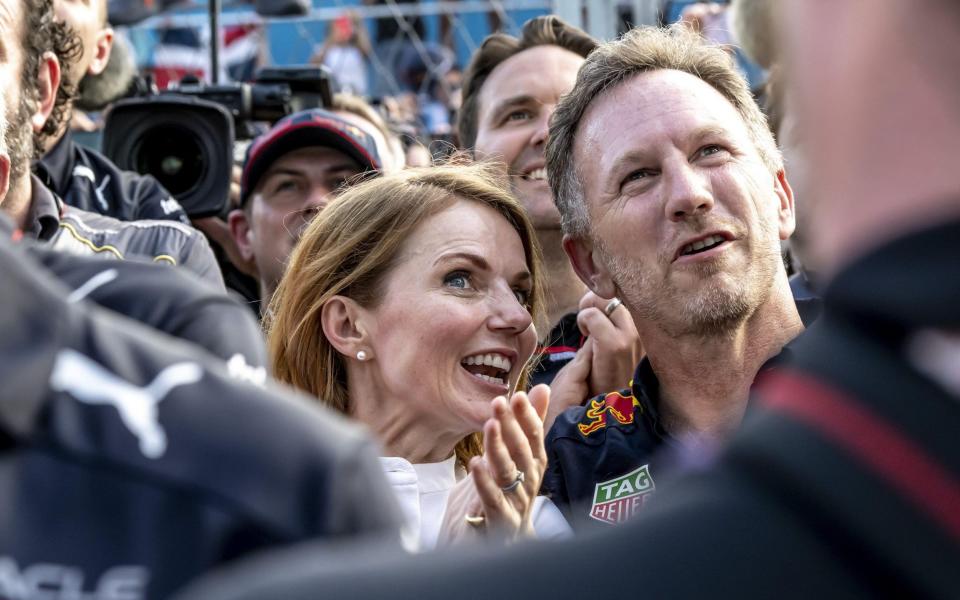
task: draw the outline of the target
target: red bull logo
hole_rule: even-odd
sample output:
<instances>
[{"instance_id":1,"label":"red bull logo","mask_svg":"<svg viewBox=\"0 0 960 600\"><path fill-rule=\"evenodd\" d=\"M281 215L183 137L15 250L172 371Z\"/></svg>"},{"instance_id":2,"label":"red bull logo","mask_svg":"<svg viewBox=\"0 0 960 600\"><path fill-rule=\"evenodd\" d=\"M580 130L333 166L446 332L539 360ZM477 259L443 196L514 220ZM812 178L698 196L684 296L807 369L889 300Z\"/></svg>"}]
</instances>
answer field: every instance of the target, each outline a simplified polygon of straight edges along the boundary
<instances>
[{"instance_id":1,"label":"red bull logo","mask_svg":"<svg viewBox=\"0 0 960 600\"><path fill-rule=\"evenodd\" d=\"M607 425L609 416L621 424L630 424L634 422L634 406L641 406L632 394L625 396L617 391L606 395L603 399L593 399L585 415L585 421L577 425L582 435L588 436Z\"/></svg>"}]
</instances>

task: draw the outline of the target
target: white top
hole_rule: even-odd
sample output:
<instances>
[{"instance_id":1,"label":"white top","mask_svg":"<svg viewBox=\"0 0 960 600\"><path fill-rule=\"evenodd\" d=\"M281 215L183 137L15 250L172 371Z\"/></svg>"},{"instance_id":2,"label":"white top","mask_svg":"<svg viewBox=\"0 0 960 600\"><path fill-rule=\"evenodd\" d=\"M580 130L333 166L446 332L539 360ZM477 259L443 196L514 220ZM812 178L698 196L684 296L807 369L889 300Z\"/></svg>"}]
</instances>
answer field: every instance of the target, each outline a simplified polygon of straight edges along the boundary
<instances>
[{"instance_id":1,"label":"white top","mask_svg":"<svg viewBox=\"0 0 960 600\"><path fill-rule=\"evenodd\" d=\"M380 457L387 479L394 491L406 520L408 547L414 547L421 551L431 550L436 547L448 497L455 484L467 474L463 469L457 467L456 456L436 463L412 464L401 457ZM543 539L566 537L572 535L572 530L557 507L546 497L540 496L535 499L532 516L533 527L538 538Z\"/></svg>"},{"instance_id":2,"label":"white top","mask_svg":"<svg viewBox=\"0 0 960 600\"><path fill-rule=\"evenodd\" d=\"M367 69L363 54L357 47L350 45L346 46L332 45L327 48L322 62L334 75L342 90L356 95L363 96L367 95Z\"/></svg>"}]
</instances>

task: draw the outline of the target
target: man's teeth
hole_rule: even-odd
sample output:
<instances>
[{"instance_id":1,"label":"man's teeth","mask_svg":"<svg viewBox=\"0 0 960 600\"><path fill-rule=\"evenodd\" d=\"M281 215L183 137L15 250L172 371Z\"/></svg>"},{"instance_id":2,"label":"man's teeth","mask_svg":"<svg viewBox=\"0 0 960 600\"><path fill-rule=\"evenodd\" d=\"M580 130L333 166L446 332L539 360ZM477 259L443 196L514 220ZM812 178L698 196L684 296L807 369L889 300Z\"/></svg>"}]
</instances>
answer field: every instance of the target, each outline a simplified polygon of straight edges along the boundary
<instances>
[{"instance_id":1,"label":"man's teeth","mask_svg":"<svg viewBox=\"0 0 960 600\"><path fill-rule=\"evenodd\" d=\"M522 176L527 180L547 180L547 175L545 168L538 168Z\"/></svg>"},{"instance_id":2,"label":"man's teeth","mask_svg":"<svg viewBox=\"0 0 960 600\"><path fill-rule=\"evenodd\" d=\"M510 371L512 366L511 360L504 356L497 354L483 354L468 357L462 361L467 365L483 365L492 367L506 371Z\"/></svg>"},{"instance_id":3,"label":"man's teeth","mask_svg":"<svg viewBox=\"0 0 960 600\"><path fill-rule=\"evenodd\" d=\"M704 239L694 242L683 247L681 254L685 255L694 252L717 245L725 241L724 237L720 235L714 235Z\"/></svg>"},{"instance_id":4,"label":"man's teeth","mask_svg":"<svg viewBox=\"0 0 960 600\"><path fill-rule=\"evenodd\" d=\"M501 385L505 384L505 381L497 377L493 377L481 374L475 374L475 376L488 382L495 384Z\"/></svg>"}]
</instances>

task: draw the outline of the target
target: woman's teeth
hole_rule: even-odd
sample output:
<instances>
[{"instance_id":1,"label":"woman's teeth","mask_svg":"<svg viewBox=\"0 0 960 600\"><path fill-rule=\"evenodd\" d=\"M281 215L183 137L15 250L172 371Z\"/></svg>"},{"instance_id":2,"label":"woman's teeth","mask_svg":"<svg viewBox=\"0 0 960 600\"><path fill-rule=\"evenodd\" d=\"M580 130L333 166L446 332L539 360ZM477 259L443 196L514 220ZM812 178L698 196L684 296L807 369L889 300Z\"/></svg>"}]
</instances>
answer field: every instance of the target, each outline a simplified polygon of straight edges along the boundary
<instances>
[{"instance_id":1,"label":"woman's teeth","mask_svg":"<svg viewBox=\"0 0 960 600\"><path fill-rule=\"evenodd\" d=\"M462 366L473 375L487 382L499 385L505 385L512 366L511 360L505 356L493 353L489 353L470 356L462 360Z\"/></svg>"},{"instance_id":2,"label":"woman's teeth","mask_svg":"<svg viewBox=\"0 0 960 600\"><path fill-rule=\"evenodd\" d=\"M480 365L487 366L506 371L510 371L512 366L510 359L504 356L497 354L483 354L468 357L461 362L466 365Z\"/></svg>"}]
</instances>

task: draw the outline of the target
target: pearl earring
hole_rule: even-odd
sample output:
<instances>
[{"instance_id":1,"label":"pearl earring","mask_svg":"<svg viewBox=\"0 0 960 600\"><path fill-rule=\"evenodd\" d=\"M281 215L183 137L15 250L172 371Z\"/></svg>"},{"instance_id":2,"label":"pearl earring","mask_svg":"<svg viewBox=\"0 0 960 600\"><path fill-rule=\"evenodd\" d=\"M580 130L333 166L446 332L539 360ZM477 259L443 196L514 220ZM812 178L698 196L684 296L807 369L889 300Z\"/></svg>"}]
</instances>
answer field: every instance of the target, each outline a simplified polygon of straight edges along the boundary
<instances>
[{"instance_id":1,"label":"pearl earring","mask_svg":"<svg viewBox=\"0 0 960 600\"><path fill-rule=\"evenodd\" d=\"M356 357L358 361L364 361L367 359L367 355L365 351L364 350L360 350L356 353Z\"/></svg>"}]
</instances>

